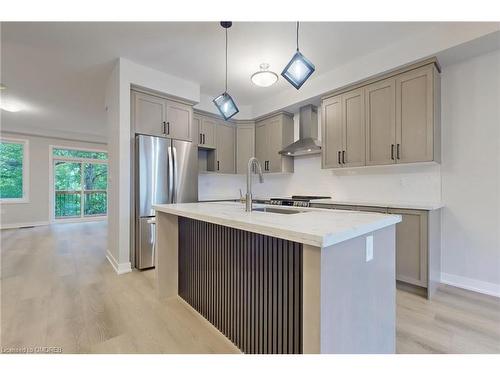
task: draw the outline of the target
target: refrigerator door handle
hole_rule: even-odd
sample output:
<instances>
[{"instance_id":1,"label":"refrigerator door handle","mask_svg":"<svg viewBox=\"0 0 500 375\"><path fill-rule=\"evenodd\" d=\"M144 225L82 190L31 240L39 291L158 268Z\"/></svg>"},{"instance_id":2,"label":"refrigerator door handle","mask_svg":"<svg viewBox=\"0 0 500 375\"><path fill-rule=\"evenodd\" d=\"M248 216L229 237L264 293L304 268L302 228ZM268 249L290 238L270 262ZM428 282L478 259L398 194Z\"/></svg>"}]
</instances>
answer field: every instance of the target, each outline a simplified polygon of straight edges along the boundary
<instances>
[{"instance_id":1,"label":"refrigerator door handle","mask_svg":"<svg viewBox=\"0 0 500 375\"><path fill-rule=\"evenodd\" d=\"M173 183L174 183L173 178L173 167L174 169L173 162L172 148L170 145L167 150L168 154L168 203L173 203L173 192L174 188Z\"/></svg>"},{"instance_id":2,"label":"refrigerator door handle","mask_svg":"<svg viewBox=\"0 0 500 375\"><path fill-rule=\"evenodd\" d=\"M173 203L177 203L177 190L176 185L178 180L177 171L178 173L177 157L176 148L177 147L173 146L173 167L174 165L173 173L174 177L172 183L173 189L173 199L172 197Z\"/></svg>"}]
</instances>

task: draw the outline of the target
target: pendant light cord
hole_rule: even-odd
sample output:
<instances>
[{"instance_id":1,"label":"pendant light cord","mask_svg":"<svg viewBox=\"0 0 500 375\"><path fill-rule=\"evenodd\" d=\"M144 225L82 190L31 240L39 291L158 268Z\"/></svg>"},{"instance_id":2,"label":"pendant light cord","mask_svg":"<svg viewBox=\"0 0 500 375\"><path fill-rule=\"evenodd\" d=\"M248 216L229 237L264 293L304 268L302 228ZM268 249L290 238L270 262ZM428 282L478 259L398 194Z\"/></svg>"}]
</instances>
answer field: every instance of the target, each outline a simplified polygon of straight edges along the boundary
<instances>
[{"instance_id":1,"label":"pendant light cord","mask_svg":"<svg viewBox=\"0 0 500 375\"><path fill-rule=\"evenodd\" d=\"M227 27L225 30L226 43L225 54L225 62L226 66L225 73L225 92L227 92L227 64L228 46L228 42Z\"/></svg>"},{"instance_id":2,"label":"pendant light cord","mask_svg":"<svg viewBox=\"0 0 500 375\"><path fill-rule=\"evenodd\" d=\"M296 37L297 51L299 51L299 21L297 21L296 26Z\"/></svg>"}]
</instances>

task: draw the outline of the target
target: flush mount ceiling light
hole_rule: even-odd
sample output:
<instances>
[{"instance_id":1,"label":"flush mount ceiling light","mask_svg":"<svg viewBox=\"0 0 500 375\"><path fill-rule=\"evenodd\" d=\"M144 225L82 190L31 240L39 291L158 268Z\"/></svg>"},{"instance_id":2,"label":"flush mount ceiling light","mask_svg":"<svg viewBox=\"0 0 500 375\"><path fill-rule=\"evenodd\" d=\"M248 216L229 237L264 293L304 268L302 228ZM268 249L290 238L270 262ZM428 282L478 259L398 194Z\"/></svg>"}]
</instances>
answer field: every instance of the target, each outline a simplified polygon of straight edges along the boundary
<instances>
[{"instance_id":1,"label":"flush mount ceiling light","mask_svg":"<svg viewBox=\"0 0 500 375\"><path fill-rule=\"evenodd\" d=\"M256 85L262 87L268 87L272 85L278 81L278 76L277 74L273 72L268 70L270 65L266 63L262 63L261 65L260 63L260 71L254 73L251 77L252 82Z\"/></svg>"},{"instance_id":2,"label":"flush mount ceiling light","mask_svg":"<svg viewBox=\"0 0 500 375\"><path fill-rule=\"evenodd\" d=\"M312 74L315 70L315 66L303 55L299 51L299 22L297 22L296 31L296 40L297 48L295 54L290 61L286 66L281 74L282 76L298 90Z\"/></svg>"},{"instance_id":3,"label":"flush mount ceiling light","mask_svg":"<svg viewBox=\"0 0 500 375\"><path fill-rule=\"evenodd\" d=\"M215 105L225 120L229 119L239 112L239 111L234 101L227 91L227 58L228 46L227 29L232 26L232 22L228 21L220 22L221 26L225 29L225 41L226 39L225 60L226 65L225 74L225 89L224 93L223 93L213 100Z\"/></svg>"},{"instance_id":4,"label":"flush mount ceiling light","mask_svg":"<svg viewBox=\"0 0 500 375\"><path fill-rule=\"evenodd\" d=\"M8 112L14 112L12 113L18 112L22 110L22 107L18 104L13 102L7 101L2 101L2 102L0 105L0 109L1 109Z\"/></svg>"}]
</instances>

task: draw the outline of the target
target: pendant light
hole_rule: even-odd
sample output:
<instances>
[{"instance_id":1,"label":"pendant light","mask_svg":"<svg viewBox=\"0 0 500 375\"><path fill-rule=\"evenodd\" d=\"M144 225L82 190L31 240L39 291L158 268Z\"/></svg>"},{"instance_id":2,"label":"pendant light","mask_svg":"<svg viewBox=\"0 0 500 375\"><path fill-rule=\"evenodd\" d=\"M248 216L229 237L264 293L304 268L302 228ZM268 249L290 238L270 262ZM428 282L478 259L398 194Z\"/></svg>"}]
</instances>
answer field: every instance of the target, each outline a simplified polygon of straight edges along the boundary
<instances>
[{"instance_id":1,"label":"pendant light","mask_svg":"<svg viewBox=\"0 0 500 375\"><path fill-rule=\"evenodd\" d=\"M299 52L299 22L297 22L296 27L296 40L297 48L295 54L290 61L283 70L284 71L280 74L298 90L312 74L315 70L315 66L303 55Z\"/></svg>"},{"instance_id":2,"label":"pendant light","mask_svg":"<svg viewBox=\"0 0 500 375\"><path fill-rule=\"evenodd\" d=\"M232 26L232 22L228 21L224 21L219 23L225 30L226 45L225 54L225 61L226 65L225 70L225 89L224 93L223 93L213 100L215 105L225 120L229 119L239 112L239 110L236 105L234 101L227 91L227 58L228 46L227 29Z\"/></svg>"}]
</instances>

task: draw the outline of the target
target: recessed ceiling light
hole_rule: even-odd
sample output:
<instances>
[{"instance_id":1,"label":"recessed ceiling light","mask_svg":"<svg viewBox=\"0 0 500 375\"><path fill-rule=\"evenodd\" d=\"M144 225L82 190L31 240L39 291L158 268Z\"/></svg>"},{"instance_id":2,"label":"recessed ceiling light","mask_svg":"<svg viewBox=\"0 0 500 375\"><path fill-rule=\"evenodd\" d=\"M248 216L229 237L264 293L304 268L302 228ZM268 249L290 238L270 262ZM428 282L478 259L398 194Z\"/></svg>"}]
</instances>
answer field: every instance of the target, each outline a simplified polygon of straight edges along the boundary
<instances>
[{"instance_id":1,"label":"recessed ceiling light","mask_svg":"<svg viewBox=\"0 0 500 375\"><path fill-rule=\"evenodd\" d=\"M261 63L263 64L260 64L260 71L254 73L251 77L252 82L256 85L262 87L268 87L272 85L278 81L278 76L277 74L273 72L268 70L269 68L269 64L265 63Z\"/></svg>"}]
</instances>

